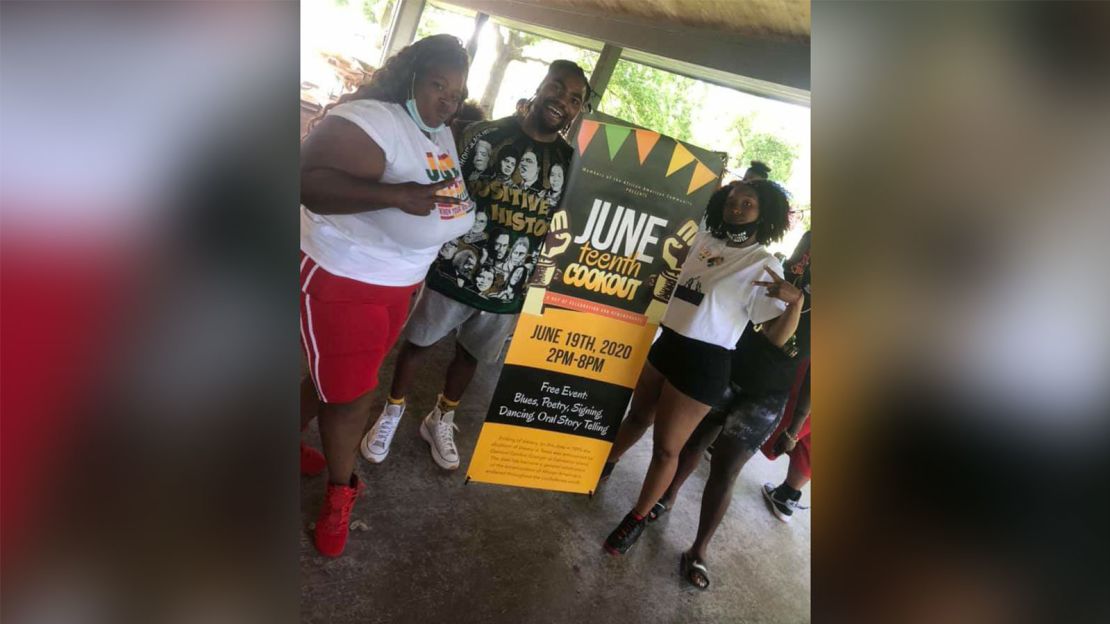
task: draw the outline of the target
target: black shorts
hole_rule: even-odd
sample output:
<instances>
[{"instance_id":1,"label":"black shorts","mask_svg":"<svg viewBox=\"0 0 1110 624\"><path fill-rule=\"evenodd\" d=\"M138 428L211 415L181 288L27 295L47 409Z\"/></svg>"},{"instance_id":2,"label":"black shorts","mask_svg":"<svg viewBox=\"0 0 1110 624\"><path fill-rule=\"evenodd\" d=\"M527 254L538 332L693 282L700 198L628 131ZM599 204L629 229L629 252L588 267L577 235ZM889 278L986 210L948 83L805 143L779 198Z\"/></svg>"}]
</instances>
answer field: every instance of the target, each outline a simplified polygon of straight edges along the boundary
<instances>
[{"instance_id":1,"label":"black shorts","mask_svg":"<svg viewBox=\"0 0 1110 624\"><path fill-rule=\"evenodd\" d=\"M760 448L769 438L781 420L789 395L788 391L784 392L761 394L747 394L735 384L731 384L725 396L708 414L699 427L722 426L719 436L724 436L738 443L743 450L754 451Z\"/></svg>"},{"instance_id":2,"label":"black shorts","mask_svg":"<svg viewBox=\"0 0 1110 624\"><path fill-rule=\"evenodd\" d=\"M718 403L728 387L731 367L731 351L722 347L683 336L663 326L662 333L649 352L648 360L674 387L684 394L704 404L712 406Z\"/></svg>"}]
</instances>

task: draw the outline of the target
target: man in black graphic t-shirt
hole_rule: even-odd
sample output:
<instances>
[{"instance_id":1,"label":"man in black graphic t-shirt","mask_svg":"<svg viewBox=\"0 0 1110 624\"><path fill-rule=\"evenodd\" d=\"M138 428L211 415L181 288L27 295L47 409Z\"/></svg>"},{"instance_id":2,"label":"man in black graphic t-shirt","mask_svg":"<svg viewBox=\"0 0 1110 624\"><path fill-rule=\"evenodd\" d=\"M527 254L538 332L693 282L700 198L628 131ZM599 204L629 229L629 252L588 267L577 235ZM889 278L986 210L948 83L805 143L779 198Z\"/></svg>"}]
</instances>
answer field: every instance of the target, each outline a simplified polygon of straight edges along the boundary
<instances>
[{"instance_id":1,"label":"man in black graphic t-shirt","mask_svg":"<svg viewBox=\"0 0 1110 624\"><path fill-rule=\"evenodd\" d=\"M459 141L460 167L470 195L477 206L475 223L485 220L485 232L472 231L454 241L454 255L476 253L479 260L472 273L464 272L448 251L440 254L427 275L423 293L407 324L405 343L396 364L389 400L378 421L362 441L362 453L371 463L385 460L394 431L404 410L406 392L420 365L421 353L453 331L457 332L456 352L436 407L425 418L419 430L430 447L433 460L444 469L456 469L460 460L453 441L454 411L480 361L496 362L523 304L525 289L569 170L574 149L558 134L569 127L588 99L590 91L584 71L571 61L553 61L524 114L469 125Z\"/></svg>"}]
</instances>

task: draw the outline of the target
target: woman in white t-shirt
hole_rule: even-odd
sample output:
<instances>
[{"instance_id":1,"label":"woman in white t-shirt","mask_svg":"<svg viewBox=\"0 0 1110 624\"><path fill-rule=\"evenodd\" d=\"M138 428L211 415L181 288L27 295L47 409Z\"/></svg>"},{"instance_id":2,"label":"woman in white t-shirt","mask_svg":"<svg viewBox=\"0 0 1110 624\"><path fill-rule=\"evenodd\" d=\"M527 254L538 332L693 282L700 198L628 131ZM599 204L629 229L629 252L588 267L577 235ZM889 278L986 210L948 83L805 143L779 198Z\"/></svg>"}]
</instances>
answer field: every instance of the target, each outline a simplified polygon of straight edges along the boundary
<instances>
[{"instance_id":1,"label":"woman in white t-shirt","mask_svg":"<svg viewBox=\"0 0 1110 624\"><path fill-rule=\"evenodd\" d=\"M371 412L370 398L376 386L380 364L397 339L407 317L411 300L442 245L469 231L474 221L473 205L463 184L454 139L445 124L465 98L468 56L457 38L439 34L406 47L373 74L372 81L328 108L303 143L301 173L301 337L310 375L302 384L302 427L318 415L324 456L302 445L302 473L313 474L328 468L329 482L314 534L315 547L324 555L339 556L346 543L350 512L361 486L353 471L357 446Z\"/></svg>"},{"instance_id":2,"label":"woman in white t-shirt","mask_svg":"<svg viewBox=\"0 0 1110 624\"><path fill-rule=\"evenodd\" d=\"M605 547L611 554L623 554L639 538L650 510L666 490L676 472L678 455L691 433L728 388L732 350L748 322L763 323L769 328L785 320L786 303L778 292L759 285L769 279L768 269L781 276L782 265L765 246L782 238L788 225L789 201L785 189L771 181L731 182L714 193L707 206L706 229L698 233L685 258L675 291L662 322L662 333L653 345L634 392L628 416L622 424L601 477L606 479L619 459L654 422L653 455L637 504L605 541Z\"/></svg>"}]
</instances>

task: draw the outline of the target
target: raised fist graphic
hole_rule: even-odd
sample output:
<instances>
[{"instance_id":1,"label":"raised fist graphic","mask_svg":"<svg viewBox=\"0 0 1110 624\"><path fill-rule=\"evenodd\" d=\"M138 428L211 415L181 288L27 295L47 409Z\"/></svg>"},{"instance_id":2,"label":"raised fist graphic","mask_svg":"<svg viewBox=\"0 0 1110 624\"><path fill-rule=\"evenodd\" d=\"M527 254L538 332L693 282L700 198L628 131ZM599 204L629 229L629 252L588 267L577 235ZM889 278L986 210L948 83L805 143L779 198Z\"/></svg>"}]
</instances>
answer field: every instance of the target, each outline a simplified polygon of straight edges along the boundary
<instances>
[{"instance_id":1,"label":"raised fist graphic","mask_svg":"<svg viewBox=\"0 0 1110 624\"><path fill-rule=\"evenodd\" d=\"M662 317L667 305L677 286L681 267L685 260L698 230L697 224L692 220L688 220L673 234L664 239L662 246L662 257L666 267L658 274L649 279L652 290L652 300L645 315L653 322L658 322Z\"/></svg>"},{"instance_id":2,"label":"raised fist graphic","mask_svg":"<svg viewBox=\"0 0 1110 624\"><path fill-rule=\"evenodd\" d=\"M555 276L556 268L555 258L565 252L573 237L570 231L569 216L565 210L559 210L553 214L548 233L538 259L531 283L541 287L547 287Z\"/></svg>"}]
</instances>

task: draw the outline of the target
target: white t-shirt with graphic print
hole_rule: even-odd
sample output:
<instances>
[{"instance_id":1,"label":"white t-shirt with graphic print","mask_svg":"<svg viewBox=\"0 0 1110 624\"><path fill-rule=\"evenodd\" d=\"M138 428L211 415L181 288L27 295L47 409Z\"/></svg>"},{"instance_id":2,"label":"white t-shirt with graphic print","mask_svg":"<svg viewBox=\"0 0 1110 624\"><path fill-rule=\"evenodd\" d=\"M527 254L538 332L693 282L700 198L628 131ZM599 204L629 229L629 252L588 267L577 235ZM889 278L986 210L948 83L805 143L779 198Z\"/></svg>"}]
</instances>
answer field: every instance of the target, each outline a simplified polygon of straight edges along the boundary
<instances>
[{"instance_id":1,"label":"white t-shirt with graphic print","mask_svg":"<svg viewBox=\"0 0 1110 624\"><path fill-rule=\"evenodd\" d=\"M301 206L301 249L330 273L371 284L390 286L407 286L422 281L443 243L467 233L474 224L474 207L461 180L458 155L450 129L446 127L432 134L433 141L421 132L401 105L371 100L357 100L336 106L327 113L350 121L367 134L385 153L385 170L379 182L390 184L409 182L429 184L453 177L461 182L440 192L466 200L463 205L442 204L428 216L415 216L394 207L347 215L319 215Z\"/></svg>"},{"instance_id":2,"label":"white t-shirt with graphic print","mask_svg":"<svg viewBox=\"0 0 1110 624\"><path fill-rule=\"evenodd\" d=\"M741 248L727 247L725 242L702 230L697 235L680 273L679 282L663 320L663 325L683 336L733 350L749 320L757 324L776 318L786 309L786 303L778 299L766 296L766 287L752 285L753 281L771 281L764 269L769 266L780 276L784 273L781 262L761 244Z\"/></svg>"}]
</instances>

